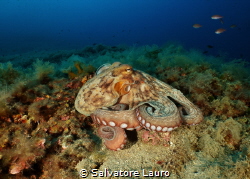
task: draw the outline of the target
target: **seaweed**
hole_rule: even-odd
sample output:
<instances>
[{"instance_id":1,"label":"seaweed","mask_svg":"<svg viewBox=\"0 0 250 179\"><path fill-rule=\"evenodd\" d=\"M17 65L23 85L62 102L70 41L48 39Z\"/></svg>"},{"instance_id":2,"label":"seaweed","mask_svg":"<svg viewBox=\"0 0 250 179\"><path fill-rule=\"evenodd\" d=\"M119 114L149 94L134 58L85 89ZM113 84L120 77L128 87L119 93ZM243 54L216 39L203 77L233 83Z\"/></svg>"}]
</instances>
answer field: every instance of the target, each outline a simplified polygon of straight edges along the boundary
<instances>
[{"instance_id":1,"label":"seaweed","mask_svg":"<svg viewBox=\"0 0 250 179\"><path fill-rule=\"evenodd\" d=\"M79 61L74 61L74 68L72 67L71 66L64 70L63 71L63 72L68 74L68 77L72 80L76 78L81 77L92 75L93 75L96 69L95 67L91 65L87 65Z\"/></svg>"},{"instance_id":2,"label":"seaweed","mask_svg":"<svg viewBox=\"0 0 250 179\"><path fill-rule=\"evenodd\" d=\"M50 81L53 76L53 75L55 72L53 64L52 65L49 61L45 62L41 60L37 59L36 60L33 64L35 78L39 80L41 84L45 84L49 82L47 81Z\"/></svg>"},{"instance_id":3,"label":"seaweed","mask_svg":"<svg viewBox=\"0 0 250 179\"><path fill-rule=\"evenodd\" d=\"M3 86L13 84L20 75L20 72L16 69L14 69L12 63L8 62L7 64L1 64L0 62L0 82L1 86Z\"/></svg>"}]
</instances>

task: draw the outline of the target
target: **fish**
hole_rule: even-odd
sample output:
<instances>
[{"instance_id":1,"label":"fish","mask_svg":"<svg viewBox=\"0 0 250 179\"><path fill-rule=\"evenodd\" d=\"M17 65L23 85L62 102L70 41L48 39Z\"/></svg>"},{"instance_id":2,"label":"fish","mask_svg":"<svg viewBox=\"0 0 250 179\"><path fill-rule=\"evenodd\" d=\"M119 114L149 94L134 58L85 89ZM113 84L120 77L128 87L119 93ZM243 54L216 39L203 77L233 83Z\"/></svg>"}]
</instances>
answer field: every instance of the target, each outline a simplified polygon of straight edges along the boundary
<instances>
[{"instance_id":1,"label":"fish","mask_svg":"<svg viewBox=\"0 0 250 179\"><path fill-rule=\"evenodd\" d=\"M213 48L213 46L211 45L207 45L207 48Z\"/></svg>"},{"instance_id":2,"label":"fish","mask_svg":"<svg viewBox=\"0 0 250 179\"><path fill-rule=\"evenodd\" d=\"M216 19L214 20L221 19L224 17L220 15L214 15L210 17L212 18L210 19Z\"/></svg>"},{"instance_id":3,"label":"fish","mask_svg":"<svg viewBox=\"0 0 250 179\"><path fill-rule=\"evenodd\" d=\"M220 34L226 31L226 29L220 28L215 31L216 34Z\"/></svg>"},{"instance_id":4,"label":"fish","mask_svg":"<svg viewBox=\"0 0 250 179\"><path fill-rule=\"evenodd\" d=\"M230 27L230 28L234 28L238 26L234 24L233 23Z\"/></svg>"},{"instance_id":5,"label":"fish","mask_svg":"<svg viewBox=\"0 0 250 179\"><path fill-rule=\"evenodd\" d=\"M193 26L191 27L196 28L201 28L203 26L199 24L193 24Z\"/></svg>"}]
</instances>

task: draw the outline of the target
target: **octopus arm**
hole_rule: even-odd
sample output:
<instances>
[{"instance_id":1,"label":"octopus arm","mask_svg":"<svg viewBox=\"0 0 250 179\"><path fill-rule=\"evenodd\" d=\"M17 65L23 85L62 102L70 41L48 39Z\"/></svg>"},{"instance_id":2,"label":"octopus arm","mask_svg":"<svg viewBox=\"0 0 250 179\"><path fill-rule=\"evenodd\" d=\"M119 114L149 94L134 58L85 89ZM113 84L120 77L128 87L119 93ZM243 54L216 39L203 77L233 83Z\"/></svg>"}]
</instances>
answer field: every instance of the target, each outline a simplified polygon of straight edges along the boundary
<instances>
[{"instance_id":1,"label":"octopus arm","mask_svg":"<svg viewBox=\"0 0 250 179\"><path fill-rule=\"evenodd\" d=\"M134 110L128 110L114 111L110 110L98 109L92 114L91 115L92 119L96 122L100 124L119 127L121 128L130 129L139 128L140 126L139 122L136 117L135 112Z\"/></svg>"},{"instance_id":2,"label":"octopus arm","mask_svg":"<svg viewBox=\"0 0 250 179\"><path fill-rule=\"evenodd\" d=\"M170 97L171 97L183 106L184 107L180 107L179 110L183 120L184 120L184 123L191 125L197 124L201 122L203 119L203 115L200 109L197 107L182 94L179 90L175 89L173 89L171 95L170 93ZM184 109L186 114L185 115L182 109Z\"/></svg>"},{"instance_id":3,"label":"octopus arm","mask_svg":"<svg viewBox=\"0 0 250 179\"><path fill-rule=\"evenodd\" d=\"M179 112L176 106L171 100L167 99L168 100L163 102L165 103L162 103L158 101L149 101L140 106L139 107L136 112L139 117L138 118L142 126L148 129L149 130L154 130L164 132L170 131L177 127L181 124L181 117Z\"/></svg>"},{"instance_id":4,"label":"octopus arm","mask_svg":"<svg viewBox=\"0 0 250 179\"><path fill-rule=\"evenodd\" d=\"M98 130L98 135L102 138L103 138L105 142L104 143L106 147L112 150L119 150L123 148L126 143L126 139L127 137L125 132L124 129L123 129L119 127L103 126L102 124Z\"/></svg>"}]
</instances>

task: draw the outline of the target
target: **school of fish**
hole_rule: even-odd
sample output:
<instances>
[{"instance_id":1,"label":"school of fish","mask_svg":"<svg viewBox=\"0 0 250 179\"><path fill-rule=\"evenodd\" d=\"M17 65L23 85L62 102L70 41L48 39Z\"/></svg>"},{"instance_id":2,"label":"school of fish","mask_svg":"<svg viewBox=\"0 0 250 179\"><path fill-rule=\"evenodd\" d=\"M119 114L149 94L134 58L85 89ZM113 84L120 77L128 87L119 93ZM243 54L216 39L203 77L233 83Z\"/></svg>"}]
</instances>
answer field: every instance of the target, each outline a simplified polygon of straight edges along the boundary
<instances>
[{"instance_id":1,"label":"school of fish","mask_svg":"<svg viewBox=\"0 0 250 179\"><path fill-rule=\"evenodd\" d=\"M224 16L218 15L214 15L210 17L212 18L210 19L216 20L220 20L220 23L223 24L224 24L223 17ZM224 28L217 28L219 29L215 30L215 34L220 34L226 31L226 29ZM195 23L192 27L196 29L203 27L201 24ZM230 26L230 28L234 28L237 26L234 24Z\"/></svg>"}]
</instances>

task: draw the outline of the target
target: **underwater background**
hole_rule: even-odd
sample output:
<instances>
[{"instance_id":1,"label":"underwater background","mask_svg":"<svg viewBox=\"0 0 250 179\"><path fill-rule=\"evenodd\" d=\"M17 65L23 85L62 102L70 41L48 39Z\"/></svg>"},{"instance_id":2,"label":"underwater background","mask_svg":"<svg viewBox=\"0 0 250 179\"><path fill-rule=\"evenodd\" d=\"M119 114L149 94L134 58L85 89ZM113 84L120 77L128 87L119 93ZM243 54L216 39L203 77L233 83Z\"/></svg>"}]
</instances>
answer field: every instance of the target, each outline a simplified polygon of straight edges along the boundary
<instances>
[{"instance_id":1,"label":"underwater background","mask_svg":"<svg viewBox=\"0 0 250 179\"><path fill-rule=\"evenodd\" d=\"M125 44L138 46L155 44L162 45L170 41L179 42L186 48L195 48L206 52L210 55L228 55L229 58L250 58L249 51L249 47L250 13L248 9L250 2L246 0L238 1L231 0L227 1L221 0L159 0L155 1L151 0L140 1L112 0L106 1L96 0L54 1L47 0L43 1L35 0L34 1L2 0L0 3L1 8L0 15L1 28L0 31L0 55L20 53L29 51L63 49L81 48L86 45L96 44L115 45ZM211 16L217 14L223 16L223 23L219 20L212 20ZM219 28L223 28L227 31L218 35L213 32ZM197 30L192 27L193 24L199 24L203 26ZM207 48L208 45L213 46L213 48Z\"/></svg>"},{"instance_id":2,"label":"underwater background","mask_svg":"<svg viewBox=\"0 0 250 179\"><path fill-rule=\"evenodd\" d=\"M93 0L32 0L0 0L0 178L65 178L80 178L79 172L83 169L89 170L94 169L116 171L149 171L169 171L170 178L235 178L239 179L250 178L250 74L249 69L250 53L249 49L250 35L250 1L222 0ZM97 126L90 117L85 116L76 111L74 105L76 96L82 86L95 75L96 70L105 63L112 63L117 61L130 65L135 69L141 70L178 89L191 101L201 109L205 119L199 124L194 126L183 125L171 132L170 138L163 133L149 132L144 129L133 133L124 149L117 151L107 149L97 134ZM151 178L143 175L137 178ZM106 178L118 178L115 176L106 176Z\"/></svg>"}]
</instances>

